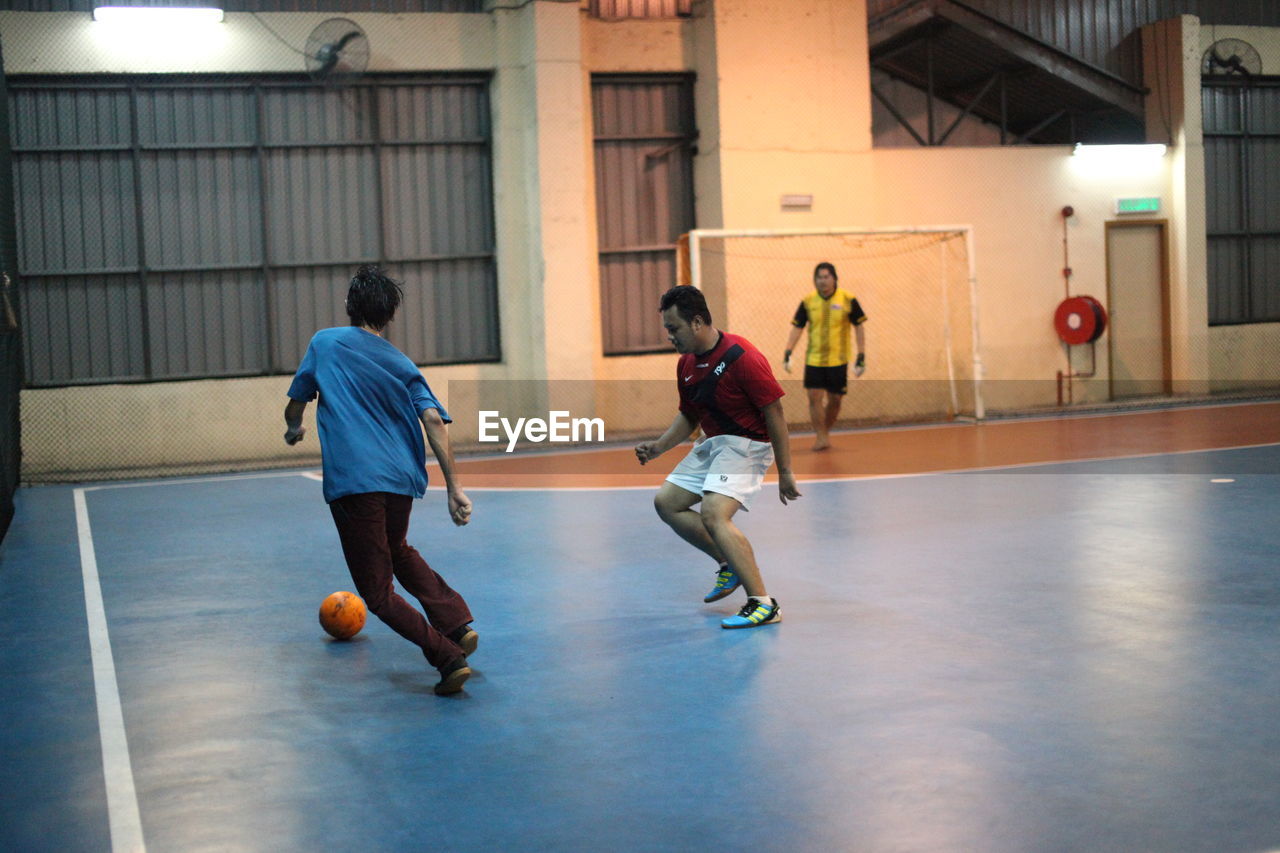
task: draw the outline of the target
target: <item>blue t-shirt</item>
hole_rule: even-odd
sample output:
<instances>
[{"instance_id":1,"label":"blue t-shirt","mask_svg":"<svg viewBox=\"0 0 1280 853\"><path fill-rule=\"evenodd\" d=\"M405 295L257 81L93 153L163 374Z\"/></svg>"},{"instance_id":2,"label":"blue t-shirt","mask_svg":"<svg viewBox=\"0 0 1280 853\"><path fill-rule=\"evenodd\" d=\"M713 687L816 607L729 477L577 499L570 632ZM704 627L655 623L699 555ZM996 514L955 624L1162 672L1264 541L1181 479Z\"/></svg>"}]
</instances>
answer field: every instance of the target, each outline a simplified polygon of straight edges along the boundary
<instances>
[{"instance_id":1,"label":"blue t-shirt","mask_svg":"<svg viewBox=\"0 0 1280 853\"><path fill-rule=\"evenodd\" d=\"M317 421L323 461L323 492L326 503L349 494L384 492L422 497L427 486L425 447L419 413L435 407L446 423L452 422L415 365L391 343L381 337L355 326L321 329L313 337L289 389L288 398L306 403L318 397Z\"/></svg>"}]
</instances>

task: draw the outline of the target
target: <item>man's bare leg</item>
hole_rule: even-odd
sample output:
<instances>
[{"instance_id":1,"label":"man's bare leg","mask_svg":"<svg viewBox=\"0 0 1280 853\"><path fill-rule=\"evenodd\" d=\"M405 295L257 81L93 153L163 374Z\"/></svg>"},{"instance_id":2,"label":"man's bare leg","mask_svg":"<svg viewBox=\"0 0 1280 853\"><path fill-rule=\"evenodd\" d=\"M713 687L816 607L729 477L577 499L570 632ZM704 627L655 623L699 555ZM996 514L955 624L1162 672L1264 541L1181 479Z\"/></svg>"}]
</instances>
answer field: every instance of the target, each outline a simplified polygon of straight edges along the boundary
<instances>
[{"instance_id":1,"label":"man's bare leg","mask_svg":"<svg viewBox=\"0 0 1280 853\"><path fill-rule=\"evenodd\" d=\"M828 392L827 396L825 413L825 424L827 428L828 434L837 421L844 397L844 395Z\"/></svg>"},{"instance_id":2,"label":"man's bare leg","mask_svg":"<svg viewBox=\"0 0 1280 853\"><path fill-rule=\"evenodd\" d=\"M701 522L715 544L726 557L741 581L748 596L766 596L765 586L750 542L732 520L733 515L742 507L736 499L718 493L706 492L702 499Z\"/></svg>"},{"instance_id":3,"label":"man's bare leg","mask_svg":"<svg viewBox=\"0 0 1280 853\"><path fill-rule=\"evenodd\" d=\"M810 416L816 435L816 439L812 448L815 452L825 450L830 447L829 428L827 421L827 408L823 398L826 393L823 389L807 388Z\"/></svg>"},{"instance_id":4,"label":"man's bare leg","mask_svg":"<svg viewBox=\"0 0 1280 853\"><path fill-rule=\"evenodd\" d=\"M664 482L655 497L655 508L660 516L682 539L710 556L720 564L726 561L725 555L709 533L701 514L690 508L704 497L688 491L670 482Z\"/></svg>"}]
</instances>

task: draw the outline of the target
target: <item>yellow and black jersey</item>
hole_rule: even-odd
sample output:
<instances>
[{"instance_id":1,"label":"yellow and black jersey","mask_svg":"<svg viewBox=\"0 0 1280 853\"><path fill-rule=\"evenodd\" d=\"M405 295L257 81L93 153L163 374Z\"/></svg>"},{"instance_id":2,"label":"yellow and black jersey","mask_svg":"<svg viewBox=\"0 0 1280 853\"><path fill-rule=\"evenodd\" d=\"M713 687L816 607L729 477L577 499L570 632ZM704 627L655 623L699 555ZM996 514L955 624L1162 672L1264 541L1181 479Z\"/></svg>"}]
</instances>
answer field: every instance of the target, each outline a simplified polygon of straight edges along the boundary
<instances>
[{"instance_id":1,"label":"yellow and black jersey","mask_svg":"<svg viewBox=\"0 0 1280 853\"><path fill-rule=\"evenodd\" d=\"M800 328L809 326L806 365L817 367L828 367L848 364L850 360L852 326L862 324L867 318L855 297L838 287L829 299L825 299L815 290L802 300L793 319L793 325Z\"/></svg>"}]
</instances>

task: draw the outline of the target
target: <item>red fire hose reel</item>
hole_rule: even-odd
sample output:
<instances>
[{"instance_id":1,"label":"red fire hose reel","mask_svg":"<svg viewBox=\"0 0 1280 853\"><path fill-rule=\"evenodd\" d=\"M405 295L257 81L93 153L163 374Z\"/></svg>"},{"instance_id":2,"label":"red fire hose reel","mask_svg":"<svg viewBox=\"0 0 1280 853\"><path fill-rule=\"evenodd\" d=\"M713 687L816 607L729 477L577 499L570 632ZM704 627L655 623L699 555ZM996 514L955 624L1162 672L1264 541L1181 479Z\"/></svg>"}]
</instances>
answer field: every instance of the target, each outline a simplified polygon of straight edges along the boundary
<instances>
[{"instance_id":1,"label":"red fire hose reel","mask_svg":"<svg viewBox=\"0 0 1280 853\"><path fill-rule=\"evenodd\" d=\"M1107 313L1099 301L1089 296L1076 296L1066 298L1055 311L1054 320L1055 331L1068 348L1068 363L1070 365L1069 346L1088 344L1093 365L1087 373L1070 369L1057 373L1057 396L1059 407L1063 405L1063 388L1065 380L1069 404L1073 401L1072 378L1092 378L1096 371L1096 356L1094 352L1094 344L1105 331L1107 323Z\"/></svg>"},{"instance_id":2,"label":"red fire hose reel","mask_svg":"<svg viewBox=\"0 0 1280 853\"><path fill-rule=\"evenodd\" d=\"M1107 314L1100 302L1089 296L1073 296L1064 300L1057 308L1054 317L1054 327L1061 340L1068 345L1079 345L1094 342L1105 332L1107 321Z\"/></svg>"}]
</instances>

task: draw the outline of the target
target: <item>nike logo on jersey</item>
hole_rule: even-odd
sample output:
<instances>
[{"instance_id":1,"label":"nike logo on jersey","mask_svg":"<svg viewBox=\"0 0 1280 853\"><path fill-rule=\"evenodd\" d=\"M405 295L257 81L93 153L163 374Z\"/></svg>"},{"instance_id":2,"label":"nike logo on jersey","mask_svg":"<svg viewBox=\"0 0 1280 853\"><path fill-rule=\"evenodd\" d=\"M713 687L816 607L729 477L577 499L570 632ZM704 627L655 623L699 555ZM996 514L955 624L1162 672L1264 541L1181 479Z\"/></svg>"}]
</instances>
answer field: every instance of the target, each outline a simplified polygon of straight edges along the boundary
<instances>
[{"instance_id":1,"label":"nike logo on jersey","mask_svg":"<svg viewBox=\"0 0 1280 853\"><path fill-rule=\"evenodd\" d=\"M691 375L684 377L684 382L688 383L694 377Z\"/></svg>"},{"instance_id":2,"label":"nike logo on jersey","mask_svg":"<svg viewBox=\"0 0 1280 853\"><path fill-rule=\"evenodd\" d=\"M702 363L704 364L699 364L695 366L700 369L705 368L709 366L709 363Z\"/></svg>"}]
</instances>

